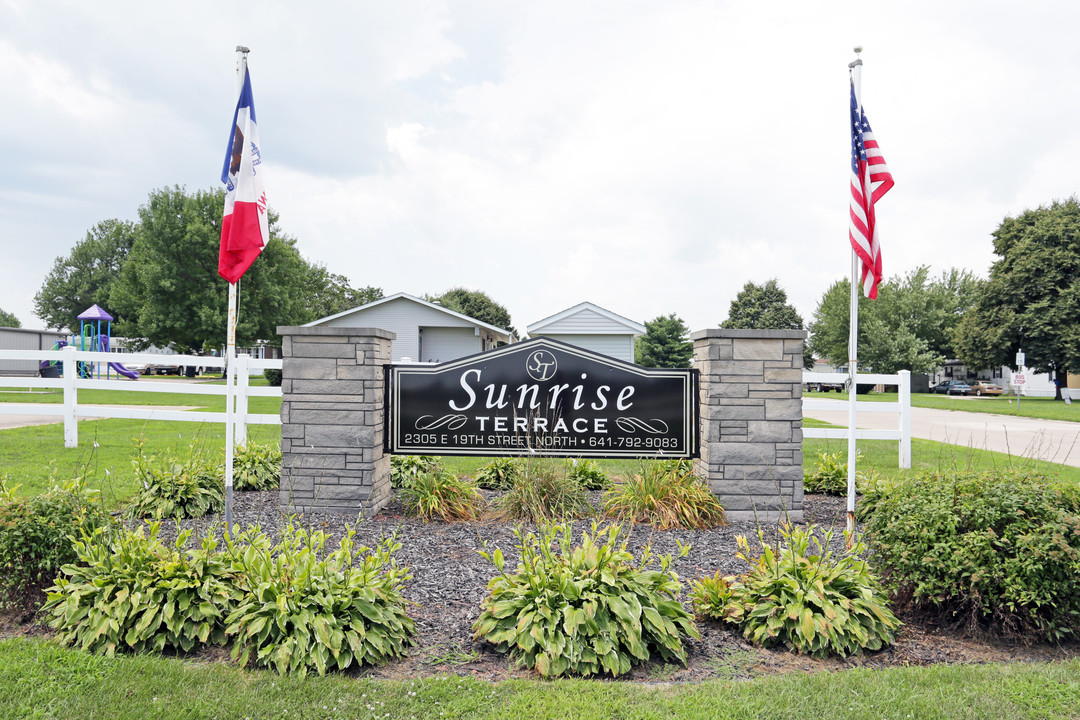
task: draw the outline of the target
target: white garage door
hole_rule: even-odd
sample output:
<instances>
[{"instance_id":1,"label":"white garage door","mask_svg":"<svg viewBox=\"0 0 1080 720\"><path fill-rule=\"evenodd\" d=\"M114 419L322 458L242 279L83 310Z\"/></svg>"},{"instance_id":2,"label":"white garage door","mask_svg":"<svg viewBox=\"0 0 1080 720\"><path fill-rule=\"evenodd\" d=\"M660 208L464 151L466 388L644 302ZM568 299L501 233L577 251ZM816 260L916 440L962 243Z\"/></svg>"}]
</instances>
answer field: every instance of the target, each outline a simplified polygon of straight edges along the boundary
<instances>
[{"instance_id":1,"label":"white garage door","mask_svg":"<svg viewBox=\"0 0 1080 720\"><path fill-rule=\"evenodd\" d=\"M476 335L474 328L449 328L423 327L420 334L420 358L422 362L444 362L480 352L480 337Z\"/></svg>"}]
</instances>

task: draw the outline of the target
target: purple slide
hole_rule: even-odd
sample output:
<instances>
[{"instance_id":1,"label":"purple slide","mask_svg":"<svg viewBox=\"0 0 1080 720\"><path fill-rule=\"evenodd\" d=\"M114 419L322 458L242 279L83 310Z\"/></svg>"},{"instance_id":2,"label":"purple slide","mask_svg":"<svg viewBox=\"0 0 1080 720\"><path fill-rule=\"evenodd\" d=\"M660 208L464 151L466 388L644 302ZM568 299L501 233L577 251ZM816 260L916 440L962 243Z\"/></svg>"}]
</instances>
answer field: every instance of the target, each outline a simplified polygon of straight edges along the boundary
<instances>
[{"instance_id":1,"label":"purple slide","mask_svg":"<svg viewBox=\"0 0 1080 720\"><path fill-rule=\"evenodd\" d=\"M108 366L119 374L134 380L137 380L140 376L138 372L127 368L119 363L110 362Z\"/></svg>"}]
</instances>

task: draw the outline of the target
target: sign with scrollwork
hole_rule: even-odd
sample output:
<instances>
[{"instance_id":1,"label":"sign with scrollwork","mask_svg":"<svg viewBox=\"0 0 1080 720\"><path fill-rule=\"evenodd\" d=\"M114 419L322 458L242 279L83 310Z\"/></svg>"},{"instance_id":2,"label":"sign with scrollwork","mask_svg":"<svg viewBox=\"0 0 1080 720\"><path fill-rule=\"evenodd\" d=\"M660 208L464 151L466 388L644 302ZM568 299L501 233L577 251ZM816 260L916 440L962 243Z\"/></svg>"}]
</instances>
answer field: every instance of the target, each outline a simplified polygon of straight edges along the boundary
<instances>
[{"instance_id":1,"label":"sign with scrollwork","mask_svg":"<svg viewBox=\"0 0 1080 720\"><path fill-rule=\"evenodd\" d=\"M648 369L544 337L437 365L387 365L387 402L386 451L396 454L504 456L529 454L570 457L698 457L697 372L689 369Z\"/></svg>"}]
</instances>

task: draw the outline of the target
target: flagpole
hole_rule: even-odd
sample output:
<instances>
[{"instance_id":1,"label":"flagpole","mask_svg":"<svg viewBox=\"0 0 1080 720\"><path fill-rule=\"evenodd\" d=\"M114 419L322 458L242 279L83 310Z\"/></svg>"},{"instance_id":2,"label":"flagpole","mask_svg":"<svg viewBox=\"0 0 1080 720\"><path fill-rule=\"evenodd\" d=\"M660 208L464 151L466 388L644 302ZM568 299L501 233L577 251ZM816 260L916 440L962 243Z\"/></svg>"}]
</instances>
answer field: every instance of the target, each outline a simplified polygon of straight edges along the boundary
<instances>
[{"instance_id":1,"label":"flagpole","mask_svg":"<svg viewBox=\"0 0 1080 720\"><path fill-rule=\"evenodd\" d=\"M848 356L848 402L847 499L846 527L848 532L847 545L849 549L853 546L855 529L856 464L857 448L856 438L857 366L858 310L859 292L861 291L860 266L859 259L853 247L851 251L851 269ZM857 107L860 117L862 112L861 97L861 77L862 59L858 56L862 49L860 45L854 48L857 58L849 64L849 70L852 74Z\"/></svg>"},{"instance_id":2,"label":"flagpole","mask_svg":"<svg viewBox=\"0 0 1080 720\"><path fill-rule=\"evenodd\" d=\"M235 428L234 423L235 366L236 346L237 302L237 283L229 283L227 323L226 374L225 480L225 519L227 531L232 532L233 524L233 477ZM248 48L237 45L236 49L237 55L237 98L241 94L246 73Z\"/></svg>"}]
</instances>

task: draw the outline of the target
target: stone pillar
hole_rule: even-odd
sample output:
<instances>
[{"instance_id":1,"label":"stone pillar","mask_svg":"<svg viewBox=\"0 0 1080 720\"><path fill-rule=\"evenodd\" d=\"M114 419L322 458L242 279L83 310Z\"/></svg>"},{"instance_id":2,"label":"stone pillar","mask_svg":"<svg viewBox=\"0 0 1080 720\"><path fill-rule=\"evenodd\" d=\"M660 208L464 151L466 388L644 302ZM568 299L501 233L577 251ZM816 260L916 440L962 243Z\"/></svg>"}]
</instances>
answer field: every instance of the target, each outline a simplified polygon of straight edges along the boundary
<instances>
[{"instance_id":1,"label":"stone pillar","mask_svg":"<svg viewBox=\"0 0 1080 720\"><path fill-rule=\"evenodd\" d=\"M700 412L701 456L696 466L724 507L729 521L803 519L802 421L802 383L804 330L711 329L690 334L694 345L694 365L700 372Z\"/></svg>"},{"instance_id":2,"label":"stone pillar","mask_svg":"<svg viewBox=\"0 0 1080 720\"><path fill-rule=\"evenodd\" d=\"M333 513L371 517L391 500L390 457L384 454L384 364L391 362L391 343L395 334L381 329L319 326L315 327L278 327L278 333L283 336L282 404L281 408L283 465L278 506L286 513Z\"/></svg>"}]
</instances>

